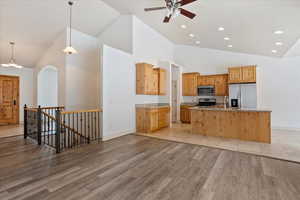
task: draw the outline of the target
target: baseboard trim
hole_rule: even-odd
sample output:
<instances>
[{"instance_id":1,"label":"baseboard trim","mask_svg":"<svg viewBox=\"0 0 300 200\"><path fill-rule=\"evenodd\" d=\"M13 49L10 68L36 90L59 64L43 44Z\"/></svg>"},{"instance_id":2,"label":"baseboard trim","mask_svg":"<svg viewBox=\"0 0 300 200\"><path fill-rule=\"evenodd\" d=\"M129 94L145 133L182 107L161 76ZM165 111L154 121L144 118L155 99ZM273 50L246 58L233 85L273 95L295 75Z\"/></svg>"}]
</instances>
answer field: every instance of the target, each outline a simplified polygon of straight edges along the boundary
<instances>
[{"instance_id":1,"label":"baseboard trim","mask_svg":"<svg viewBox=\"0 0 300 200\"><path fill-rule=\"evenodd\" d=\"M136 132L135 128L134 130L129 130L121 132L111 133L107 136L102 135L104 136L102 136L102 141L106 141L117 138L122 136L131 134Z\"/></svg>"},{"instance_id":2,"label":"baseboard trim","mask_svg":"<svg viewBox=\"0 0 300 200\"><path fill-rule=\"evenodd\" d=\"M300 127L289 127L279 126L275 126L271 128L273 129L271 130L279 130L294 131L300 131Z\"/></svg>"}]
</instances>

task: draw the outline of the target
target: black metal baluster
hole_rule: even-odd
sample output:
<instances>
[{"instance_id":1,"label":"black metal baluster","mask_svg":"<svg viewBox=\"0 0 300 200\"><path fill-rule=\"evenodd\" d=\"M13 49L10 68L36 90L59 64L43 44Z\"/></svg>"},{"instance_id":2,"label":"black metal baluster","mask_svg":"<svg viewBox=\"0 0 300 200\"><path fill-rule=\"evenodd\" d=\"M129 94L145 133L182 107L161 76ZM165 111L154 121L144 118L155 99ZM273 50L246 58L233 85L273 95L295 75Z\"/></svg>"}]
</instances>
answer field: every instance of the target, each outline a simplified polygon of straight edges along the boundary
<instances>
[{"instance_id":1,"label":"black metal baluster","mask_svg":"<svg viewBox=\"0 0 300 200\"><path fill-rule=\"evenodd\" d=\"M28 133L28 128L27 130L28 127L27 125L28 121L27 117L28 119L28 113L27 106L25 103L24 108L24 139L27 139Z\"/></svg>"},{"instance_id":2,"label":"black metal baluster","mask_svg":"<svg viewBox=\"0 0 300 200\"><path fill-rule=\"evenodd\" d=\"M69 148L72 146L70 145L71 143L70 139L71 141L70 134L70 130L68 127L67 131L68 129L68 148ZM68 118L68 122L67 124L69 127L70 121L70 116L71 115L67 114Z\"/></svg>"},{"instance_id":3,"label":"black metal baluster","mask_svg":"<svg viewBox=\"0 0 300 200\"><path fill-rule=\"evenodd\" d=\"M38 145L41 145L41 135L42 129L41 114L41 108L39 105L37 112L37 139Z\"/></svg>"},{"instance_id":4,"label":"black metal baluster","mask_svg":"<svg viewBox=\"0 0 300 200\"><path fill-rule=\"evenodd\" d=\"M72 130L74 130L75 125L73 124L75 124L74 113L72 113L73 122L72 126ZM73 146L75 146L75 145L76 139L75 141L76 137L75 139L75 133L73 133Z\"/></svg>"}]
</instances>

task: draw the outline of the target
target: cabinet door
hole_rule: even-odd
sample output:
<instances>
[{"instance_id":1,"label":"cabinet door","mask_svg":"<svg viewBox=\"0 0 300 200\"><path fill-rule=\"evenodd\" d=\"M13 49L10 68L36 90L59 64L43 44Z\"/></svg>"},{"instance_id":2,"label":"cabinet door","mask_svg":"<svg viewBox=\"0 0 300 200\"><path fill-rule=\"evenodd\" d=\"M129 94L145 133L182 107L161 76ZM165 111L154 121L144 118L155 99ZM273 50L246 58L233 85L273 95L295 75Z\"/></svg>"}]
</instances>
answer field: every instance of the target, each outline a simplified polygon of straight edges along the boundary
<instances>
[{"instance_id":1,"label":"cabinet door","mask_svg":"<svg viewBox=\"0 0 300 200\"><path fill-rule=\"evenodd\" d=\"M153 93L153 86L154 88L153 83L154 85L153 80L153 70L151 65L149 65L145 67L145 72L144 76L145 80L145 94L150 95L154 94Z\"/></svg>"},{"instance_id":2,"label":"cabinet door","mask_svg":"<svg viewBox=\"0 0 300 200\"><path fill-rule=\"evenodd\" d=\"M159 129L159 114L157 109L154 109L150 111L150 130L151 132L155 131Z\"/></svg>"},{"instance_id":3,"label":"cabinet door","mask_svg":"<svg viewBox=\"0 0 300 200\"><path fill-rule=\"evenodd\" d=\"M243 79L242 76L242 71L241 67L231 67L233 68L229 68L229 83L241 83Z\"/></svg>"},{"instance_id":4,"label":"cabinet door","mask_svg":"<svg viewBox=\"0 0 300 200\"><path fill-rule=\"evenodd\" d=\"M215 88L216 96L228 96L228 75L226 74L224 75L219 75L215 77Z\"/></svg>"},{"instance_id":5,"label":"cabinet door","mask_svg":"<svg viewBox=\"0 0 300 200\"><path fill-rule=\"evenodd\" d=\"M166 70L162 69L159 69L159 82L158 80L159 86L159 95L166 95Z\"/></svg>"},{"instance_id":6,"label":"cabinet door","mask_svg":"<svg viewBox=\"0 0 300 200\"><path fill-rule=\"evenodd\" d=\"M182 90L183 96L197 96L197 90L198 82L197 80L199 73L185 73L187 74L183 74L182 79Z\"/></svg>"},{"instance_id":7,"label":"cabinet door","mask_svg":"<svg viewBox=\"0 0 300 200\"><path fill-rule=\"evenodd\" d=\"M154 95L158 95L159 91L159 71L157 70L152 70L151 83L151 93L149 94Z\"/></svg>"},{"instance_id":8,"label":"cabinet door","mask_svg":"<svg viewBox=\"0 0 300 200\"><path fill-rule=\"evenodd\" d=\"M159 109L159 128L164 128L169 126L170 116L170 109L168 108L163 108Z\"/></svg>"},{"instance_id":9,"label":"cabinet door","mask_svg":"<svg viewBox=\"0 0 300 200\"><path fill-rule=\"evenodd\" d=\"M246 67L242 67L242 73L243 81L241 82L248 83L255 83L256 81L256 66L248 66Z\"/></svg>"}]
</instances>

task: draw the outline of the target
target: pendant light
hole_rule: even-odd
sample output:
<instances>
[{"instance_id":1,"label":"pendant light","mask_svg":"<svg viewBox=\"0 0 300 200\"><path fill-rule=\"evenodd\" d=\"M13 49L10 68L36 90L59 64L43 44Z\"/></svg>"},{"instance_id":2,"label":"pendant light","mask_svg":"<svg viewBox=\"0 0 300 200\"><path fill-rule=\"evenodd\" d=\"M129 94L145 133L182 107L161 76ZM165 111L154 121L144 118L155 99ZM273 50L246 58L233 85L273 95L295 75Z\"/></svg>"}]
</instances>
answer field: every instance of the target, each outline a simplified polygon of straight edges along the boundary
<instances>
[{"instance_id":1,"label":"pendant light","mask_svg":"<svg viewBox=\"0 0 300 200\"><path fill-rule=\"evenodd\" d=\"M70 25L69 40L69 44L63 51L67 54L76 54L78 53L75 48L72 47L72 10L73 2L71 1L69 1L68 4L70 8L70 16L69 21Z\"/></svg>"},{"instance_id":2,"label":"pendant light","mask_svg":"<svg viewBox=\"0 0 300 200\"><path fill-rule=\"evenodd\" d=\"M9 63L5 64L1 64L2 67L14 67L19 69L23 68L23 66L16 64L14 56L14 47L15 43L13 42L8 43L11 45L11 59L10 57Z\"/></svg>"}]
</instances>

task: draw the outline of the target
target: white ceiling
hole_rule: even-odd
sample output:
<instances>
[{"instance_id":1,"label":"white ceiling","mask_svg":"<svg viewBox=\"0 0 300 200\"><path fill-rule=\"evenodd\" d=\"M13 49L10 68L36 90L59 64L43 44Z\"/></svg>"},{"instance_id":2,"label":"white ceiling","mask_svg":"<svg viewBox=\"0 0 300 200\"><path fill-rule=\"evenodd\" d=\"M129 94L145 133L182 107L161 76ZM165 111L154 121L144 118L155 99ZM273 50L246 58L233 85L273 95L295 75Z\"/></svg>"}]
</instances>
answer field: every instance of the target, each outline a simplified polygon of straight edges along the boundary
<instances>
[{"instance_id":1,"label":"white ceiling","mask_svg":"<svg viewBox=\"0 0 300 200\"><path fill-rule=\"evenodd\" d=\"M143 8L149 7L164 6L164 0L102 0L124 14L134 14L146 23L164 35L172 41L178 44L191 45L196 45L195 41L199 40L201 42L199 47L209 48L269 56L283 56L288 50L297 40L300 36L300 0L204 0L200 0L184 7L193 12L197 13L197 17L193 20L180 16L174 20L169 24L162 23L166 11L143 12ZM282 30L286 33L282 35L276 35L272 33L276 30ZM224 27L225 31L221 32L217 31L220 26ZM189 37L189 33L193 33L197 36L192 39ZM279 41L284 45L279 47L274 44ZM179 25L185 24L188 28L184 30ZM231 41L225 41L223 37L230 37ZM279 52L276 54L270 52L275 49ZM227 48L229 44L233 45L233 48Z\"/></svg>"},{"instance_id":2,"label":"white ceiling","mask_svg":"<svg viewBox=\"0 0 300 200\"><path fill-rule=\"evenodd\" d=\"M68 13L67 0L0 0L0 63L7 62L10 55L9 41L16 41L16 55L17 63L29 67L34 67L36 63L45 50L49 47L58 35L64 31L67 26L67 19ZM77 0L74 6L73 17L74 28L82 32L95 36L106 26L119 16L119 12L99 0Z\"/></svg>"}]
</instances>

